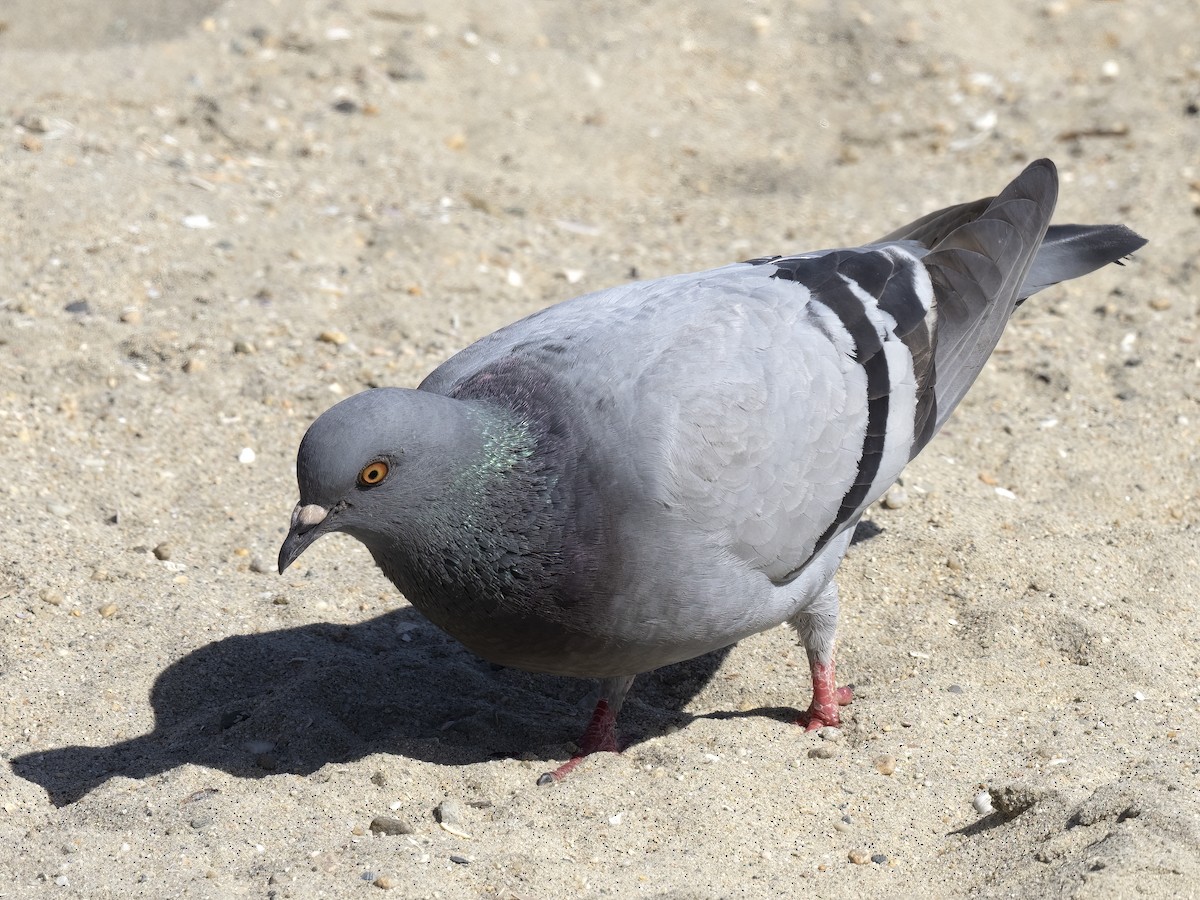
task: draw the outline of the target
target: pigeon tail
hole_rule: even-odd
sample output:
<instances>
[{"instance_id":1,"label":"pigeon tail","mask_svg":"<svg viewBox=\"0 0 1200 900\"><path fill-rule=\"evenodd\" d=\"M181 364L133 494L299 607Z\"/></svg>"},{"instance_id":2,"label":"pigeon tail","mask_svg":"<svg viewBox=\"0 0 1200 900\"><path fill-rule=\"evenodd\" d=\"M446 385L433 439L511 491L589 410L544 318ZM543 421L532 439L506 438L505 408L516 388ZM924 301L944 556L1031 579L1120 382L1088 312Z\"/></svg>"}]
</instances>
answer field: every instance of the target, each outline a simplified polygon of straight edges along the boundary
<instances>
[{"instance_id":1,"label":"pigeon tail","mask_svg":"<svg viewBox=\"0 0 1200 900\"><path fill-rule=\"evenodd\" d=\"M936 312L932 417L917 430L920 438L913 447L914 456L944 423L962 399L997 344L1014 309L1034 293L1059 282L1085 275L1107 264L1119 261L1147 243L1141 236L1122 225L1049 225L1059 192L1056 166L1048 158L1034 161L995 198L954 206L922 218L893 234L896 239L923 243L931 248L922 260L934 285Z\"/></svg>"},{"instance_id":2,"label":"pigeon tail","mask_svg":"<svg viewBox=\"0 0 1200 900\"><path fill-rule=\"evenodd\" d=\"M1050 226L1018 294L1018 304L1036 292L1066 280L1083 276L1110 263L1122 264L1122 260L1145 245L1148 241L1124 225L1085 225L1065 224Z\"/></svg>"}]
</instances>

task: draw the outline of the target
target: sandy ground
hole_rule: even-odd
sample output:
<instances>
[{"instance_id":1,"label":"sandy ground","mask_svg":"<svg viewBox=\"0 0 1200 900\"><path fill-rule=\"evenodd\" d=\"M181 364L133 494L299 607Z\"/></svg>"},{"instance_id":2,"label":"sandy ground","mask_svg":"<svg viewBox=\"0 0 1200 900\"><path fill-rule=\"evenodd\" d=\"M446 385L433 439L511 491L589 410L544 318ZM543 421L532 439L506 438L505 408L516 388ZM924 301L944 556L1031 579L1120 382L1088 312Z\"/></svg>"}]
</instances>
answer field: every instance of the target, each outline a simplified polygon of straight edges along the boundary
<instances>
[{"instance_id":1,"label":"sandy ground","mask_svg":"<svg viewBox=\"0 0 1200 900\"><path fill-rule=\"evenodd\" d=\"M690 3L187 0L11 0L0 6L0 616L0 897L278 898L406 897L875 897L1186 897L1200 895L1200 462L1200 249L1200 14L1192 0L978 4ZM1054 156L1064 175L1059 221L1125 221L1153 240L1134 262L1041 294L1021 312L964 406L903 479L907 504L870 513L879 534L853 548L842 570L841 673L859 688L840 740L824 741L789 724L810 693L803 653L783 629L640 680L622 716L627 751L593 758L563 785L539 789L535 776L567 755L587 715L585 684L493 669L421 620L348 537L324 539L281 579L272 567L294 501L293 452L308 422L337 398L375 384L410 385L457 348L518 316L592 288L754 256L865 241L933 208L991 193L1037 155ZM971 800L987 788L1008 811L981 815ZM373 834L378 816L395 817L410 834Z\"/></svg>"}]
</instances>

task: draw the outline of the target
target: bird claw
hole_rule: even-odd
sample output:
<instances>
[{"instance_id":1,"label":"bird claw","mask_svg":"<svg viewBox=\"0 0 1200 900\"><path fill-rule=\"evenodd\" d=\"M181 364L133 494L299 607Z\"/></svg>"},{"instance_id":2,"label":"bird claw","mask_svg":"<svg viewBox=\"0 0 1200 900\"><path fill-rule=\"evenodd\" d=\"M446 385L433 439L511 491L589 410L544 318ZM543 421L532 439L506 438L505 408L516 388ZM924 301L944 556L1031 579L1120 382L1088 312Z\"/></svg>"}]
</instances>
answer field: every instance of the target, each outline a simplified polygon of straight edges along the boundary
<instances>
[{"instance_id":1,"label":"bird claw","mask_svg":"<svg viewBox=\"0 0 1200 900\"><path fill-rule=\"evenodd\" d=\"M811 732L827 726L836 727L841 727L839 707L850 704L853 700L853 690L850 686L837 687L833 694L835 703L818 703L815 696L808 710L797 717L796 724L804 727L806 731Z\"/></svg>"},{"instance_id":2,"label":"bird claw","mask_svg":"<svg viewBox=\"0 0 1200 900\"><path fill-rule=\"evenodd\" d=\"M620 748L616 739L615 726L616 717L606 699L600 699L597 704L591 720L579 742L579 749L569 760L554 770L542 774L537 780L537 786L546 786L560 782L588 756L596 752L607 752L620 753Z\"/></svg>"}]
</instances>

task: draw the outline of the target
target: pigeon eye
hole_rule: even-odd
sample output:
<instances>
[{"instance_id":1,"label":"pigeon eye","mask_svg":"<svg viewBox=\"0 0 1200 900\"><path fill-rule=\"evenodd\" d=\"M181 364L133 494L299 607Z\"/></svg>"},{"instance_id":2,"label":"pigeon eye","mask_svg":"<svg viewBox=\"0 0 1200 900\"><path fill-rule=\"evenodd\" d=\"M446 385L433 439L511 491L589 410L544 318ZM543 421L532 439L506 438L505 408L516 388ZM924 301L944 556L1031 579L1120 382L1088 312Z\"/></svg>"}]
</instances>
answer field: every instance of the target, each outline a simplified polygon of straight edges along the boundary
<instances>
[{"instance_id":1,"label":"pigeon eye","mask_svg":"<svg viewBox=\"0 0 1200 900\"><path fill-rule=\"evenodd\" d=\"M378 460L370 463L361 470L358 476L358 483L362 486L371 486L382 482L389 472L389 468L387 463L381 460Z\"/></svg>"}]
</instances>

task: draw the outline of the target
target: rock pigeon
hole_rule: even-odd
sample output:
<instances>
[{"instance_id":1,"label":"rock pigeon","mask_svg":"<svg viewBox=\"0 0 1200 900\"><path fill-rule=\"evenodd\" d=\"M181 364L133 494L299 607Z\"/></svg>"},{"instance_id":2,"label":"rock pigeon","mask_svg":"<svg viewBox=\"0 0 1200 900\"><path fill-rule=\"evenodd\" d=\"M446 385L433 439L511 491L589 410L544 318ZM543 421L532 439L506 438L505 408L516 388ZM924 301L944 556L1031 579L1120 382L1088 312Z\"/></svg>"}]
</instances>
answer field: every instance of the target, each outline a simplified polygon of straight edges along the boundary
<instances>
[{"instance_id":1,"label":"rock pigeon","mask_svg":"<svg viewBox=\"0 0 1200 900\"><path fill-rule=\"evenodd\" d=\"M1035 291L1121 260L1146 243L1126 226L1049 225L1059 186L1052 161L1031 164L997 196L939 210L865 246L759 258L697 273L626 284L551 306L477 341L435 369L416 389L378 388L344 399L315 420L300 443L296 467L300 496L278 558L280 573L322 534L342 531L362 541L387 577L422 614L485 660L530 671L601 679L600 699L575 756L540 781L557 781L592 751L617 751L615 720L635 675L707 653L784 622L793 626L809 658L814 696L797 721L810 730L839 723L839 706L851 702L852 691L835 683L834 643L839 601L834 576L860 517L942 426L982 369L1015 308Z\"/></svg>"}]
</instances>

